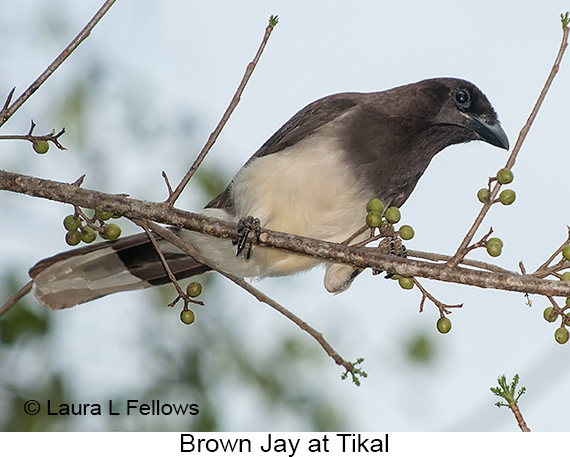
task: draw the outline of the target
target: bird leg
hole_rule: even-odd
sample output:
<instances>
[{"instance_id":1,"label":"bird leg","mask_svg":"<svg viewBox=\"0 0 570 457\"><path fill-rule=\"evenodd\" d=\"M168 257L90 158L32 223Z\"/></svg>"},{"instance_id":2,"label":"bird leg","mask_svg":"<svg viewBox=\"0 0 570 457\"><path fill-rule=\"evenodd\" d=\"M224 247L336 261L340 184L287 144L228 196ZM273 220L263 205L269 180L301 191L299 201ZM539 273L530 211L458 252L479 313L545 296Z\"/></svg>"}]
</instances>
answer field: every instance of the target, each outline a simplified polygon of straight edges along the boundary
<instances>
[{"instance_id":1,"label":"bird leg","mask_svg":"<svg viewBox=\"0 0 570 457\"><path fill-rule=\"evenodd\" d=\"M239 219L238 226L238 233L237 238L232 241L233 244L237 246L236 251L236 256L239 256L247 246L247 250L244 252L244 256L248 261L251 257L251 253L253 244L259 244L261 232L260 224L260 220L251 216ZM252 231L256 237L248 243L248 236Z\"/></svg>"}]
</instances>

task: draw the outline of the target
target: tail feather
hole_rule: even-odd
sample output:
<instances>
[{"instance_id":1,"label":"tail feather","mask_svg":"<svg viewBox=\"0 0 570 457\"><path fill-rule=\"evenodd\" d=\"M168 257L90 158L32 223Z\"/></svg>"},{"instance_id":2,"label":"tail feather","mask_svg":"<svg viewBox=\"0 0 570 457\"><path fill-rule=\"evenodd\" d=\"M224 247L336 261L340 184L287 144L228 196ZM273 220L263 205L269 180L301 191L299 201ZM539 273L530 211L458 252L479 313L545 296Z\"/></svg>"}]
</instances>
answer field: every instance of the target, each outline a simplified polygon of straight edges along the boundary
<instances>
[{"instance_id":1,"label":"tail feather","mask_svg":"<svg viewBox=\"0 0 570 457\"><path fill-rule=\"evenodd\" d=\"M65 252L41 261L29 270L29 275L34 281L32 292L39 302L52 309L68 308L110 294L123 291L141 289L170 282L166 271L147 234L143 233L122 238L116 241L104 242ZM159 246L165 257L171 270L178 280L210 271L208 267L197 262L190 256L156 235Z\"/></svg>"}]
</instances>

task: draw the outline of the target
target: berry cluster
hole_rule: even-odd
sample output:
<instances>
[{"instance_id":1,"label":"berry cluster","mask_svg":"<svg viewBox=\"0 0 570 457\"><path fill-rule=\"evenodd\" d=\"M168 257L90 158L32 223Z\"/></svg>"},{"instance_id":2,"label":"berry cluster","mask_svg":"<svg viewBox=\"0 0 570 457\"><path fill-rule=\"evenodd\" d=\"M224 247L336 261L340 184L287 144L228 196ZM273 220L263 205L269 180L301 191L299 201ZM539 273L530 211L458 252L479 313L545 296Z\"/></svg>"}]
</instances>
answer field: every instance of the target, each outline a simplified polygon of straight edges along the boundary
<instances>
[{"instance_id":1,"label":"berry cluster","mask_svg":"<svg viewBox=\"0 0 570 457\"><path fill-rule=\"evenodd\" d=\"M398 223L402 217L399 208L394 206L387 208L384 212L384 204L377 198L373 198L367 204L367 210L366 223L372 230L377 229L386 236L394 237L398 235L403 240L409 240L413 238L415 234L414 229L408 225L402 225L396 233L392 224ZM414 284L413 279L396 274L389 276L393 279L397 279L402 288L408 290L413 288ZM394 255L400 255L398 251L405 251L405 249L396 249L395 247L391 249Z\"/></svg>"},{"instance_id":2,"label":"berry cluster","mask_svg":"<svg viewBox=\"0 0 570 457\"><path fill-rule=\"evenodd\" d=\"M494 237L486 241L485 246L488 254L492 257L497 257L502 254L503 242L500 238ZM495 181L502 185L510 184L514 180L514 176L511 170L507 168L502 168L497 173L495 178L491 178L490 182ZM503 189L499 195L499 198L491 203L500 203L506 206L512 205L516 198L516 194L514 190L508 189ZM481 188L477 193L477 198L481 203L485 203L488 201L490 190L489 188Z\"/></svg>"},{"instance_id":3,"label":"berry cluster","mask_svg":"<svg viewBox=\"0 0 570 457\"><path fill-rule=\"evenodd\" d=\"M372 228L377 228L381 231L386 230L393 230L393 225L401 220L401 214L399 208L395 207L388 207L384 213L384 204L377 198L372 198L367 205L367 209L366 224ZM412 227L408 225L402 225L399 230L399 235L401 239L406 240L412 239L415 233Z\"/></svg>"},{"instance_id":4,"label":"berry cluster","mask_svg":"<svg viewBox=\"0 0 570 457\"><path fill-rule=\"evenodd\" d=\"M398 236L402 240L409 240L413 238L415 234L414 229L408 225L402 225L396 233L392 224L398 223L402 217L399 208L395 207L389 207L384 212L384 205L379 199L375 198L369 201L367 205L367 210L366 223L372 230L377 229L380 231L380 235L391 237ZM415 283L413 277L405 277L398 274L386 276L397 281L402 289L408 290L413 289ZM445 334L451 330L451 321L446 317L442 316L437 322L436 327L440 333ZM405 248L401 245L401 241L397 239L391 238L391 244L393 245L390 250L394 255L405 254ZM498 256L502 247L502 240L495 238L488 241L491 245L491 249L495 252L498 246Z\"/></svg>"},{"instance_id":5,"label":"berry cluster","mask_svg":"<svg viewBox=\"0 0 570 457\"><path fill-rule=\"evenodd\" d=\"M187 307L187 303L186 301L184 307L180 315L180 319L184 324L188 325L192 324L195 320L195 314L192 310ZM200 282L192 282L187 286L186 293L190 298L196 298L201 294L202 290L202 286Z\"/></svg>"},{"instance_id":6,"label":"berry cluster","mask_svg":"<svg viewBox=\"0 0 570 457\"><path fill-rule=\"evenodd\" d=\"M502 204L506 206L510 206L514 202L516 198L516 194L514 190L510 189L506 189L501 191L499 195L499 199L493 202L494 203L500 202ZM498 171L495 179L498 183L502 185L509 184L514 180L514 176L511 170L507 168L503 168ZM477 193L477 197L481 203L486 203L488 198L489 192L489 188L481 188Z\"/></svg>"},{"instance_id":7,"label":"berry cluster","mask_svg":"<svg viewBox=\"0 0 570 457\"><path fill-rule=\"evenodd\" d=\"M570 296L565 301L565 305L562 309L553 302L554 306L548 307L543 311L543 316L546 321L550 323L555 322L561 315L561 326L557 328L554 334L554 339L560 344L566 344L570 338L570 333L566 327L570 325L570 313L566 313L566 311L570 310ZM566 245L562 250L562 255L566 260L570 261L570 245ZM560 280L565 281L570 281L570 270L561 275Z\"/></svg>"},{"instance_id":8,"label":"berry cluster","mask_svg":"<svg viewBox=\"0 0 570 457\"><path fill-rule=\"evenodd\" d=\"M104 211L96 211L92 218L88 218L83 212L79 210L74 214L69 215L64 218L63 224L67 232L65 238L67 244L71 246L77 246L80 242L91 243L97 238L97 235L106 240L116 240L121 234L121 229L117 224L105 222L112 218L120 218L112 213Z\"/></svg>"}]
</instances>

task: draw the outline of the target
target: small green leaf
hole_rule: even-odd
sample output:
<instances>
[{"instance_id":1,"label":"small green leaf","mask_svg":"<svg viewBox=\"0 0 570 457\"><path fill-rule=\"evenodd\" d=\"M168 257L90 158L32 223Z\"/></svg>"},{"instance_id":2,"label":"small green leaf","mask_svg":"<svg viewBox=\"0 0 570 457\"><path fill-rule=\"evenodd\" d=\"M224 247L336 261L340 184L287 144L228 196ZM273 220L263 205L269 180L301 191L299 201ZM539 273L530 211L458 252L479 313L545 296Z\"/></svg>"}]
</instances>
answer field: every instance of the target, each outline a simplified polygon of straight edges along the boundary
<instances>
[{"instance_id":1,"label":"small green leaf","mask_svg":"<svg viewBox=\"0 0 570 457\"><path fill-rule=\"evenodd\" d=\"M499 387L491 387L490 389L494 394L503 398L508 402L506 403L499 402L495 404L497 407L504 406L512 407L516 405L520 397L525 393L526 389L525 387L521 387L515 396L516 388L518 384L519 380L519 375L515 374L511 383L507 385L506 376L502 375L498 377L498 381Z\"/></svg>"},{"instance_id":2,"label":"small green leaf","mask_svg":"<svg viewBox=\"0 0 570 457\"><path fill-rule=\"evenodd\" d=\"M348 368L345 373L341 375L341 379L345 380L350 372L352 379L353 383L357 386L360 386L361 383L359 377L367 378L367 373L360 368L357 368L357 365L359 365L365 360L362 358L358 358L354 364L352 364L353 369L349 372Z\"/></svg>"},{"instance_id":3,"label":"small green leaf","mask_svg":"<svg viewBox=\"0 0 570 457\"><path fill-rule=\"evenodd\" d=\"M561 13L561 18L562 28L564 29L569 26L570 20L570 12L565 12L567 13Z\"/></svg>"}]
</instances>

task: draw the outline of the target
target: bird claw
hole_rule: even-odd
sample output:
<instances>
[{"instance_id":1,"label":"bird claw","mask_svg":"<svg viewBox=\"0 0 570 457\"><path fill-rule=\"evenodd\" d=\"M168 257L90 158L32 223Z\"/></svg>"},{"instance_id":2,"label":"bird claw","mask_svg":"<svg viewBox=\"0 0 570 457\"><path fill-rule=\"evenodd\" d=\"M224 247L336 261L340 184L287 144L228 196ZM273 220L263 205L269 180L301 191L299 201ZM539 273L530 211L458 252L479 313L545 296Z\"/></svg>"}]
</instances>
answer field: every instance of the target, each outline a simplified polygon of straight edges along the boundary
<instances>
[{"instance_id":1,"label":"bird claw","mask_svg":"<svg viewBox=\"0 0 570 457\"><path fill-rule=\"evenodd\" d=\"M384 251L389 255L403 258L407 258L407 251L401 239L394 237L386 237L380 242L378 247ZM385 279L391 279L395 273L388 273L385 275ZM373 274L377 275L383 272L381 270L374 270Z\"/></svg>"},{"instance_id":2,"label":"bird claw","mask_svg":"<svg viewBox=\"0 0 570 457\"><path fill-rule=\"evenodd\" d=\"M260 224L260 220L251 216L239 219L238 226L238 233L237 238L233 240L233 244L237 246L236 251L236 256L238 256L244 251L244 256L248 261L251 257L251 252L254 243L259 245L261 232ZM247 242L249 235L252 231L255 236L254 240Z\"/></svg>"}]
</instances>

